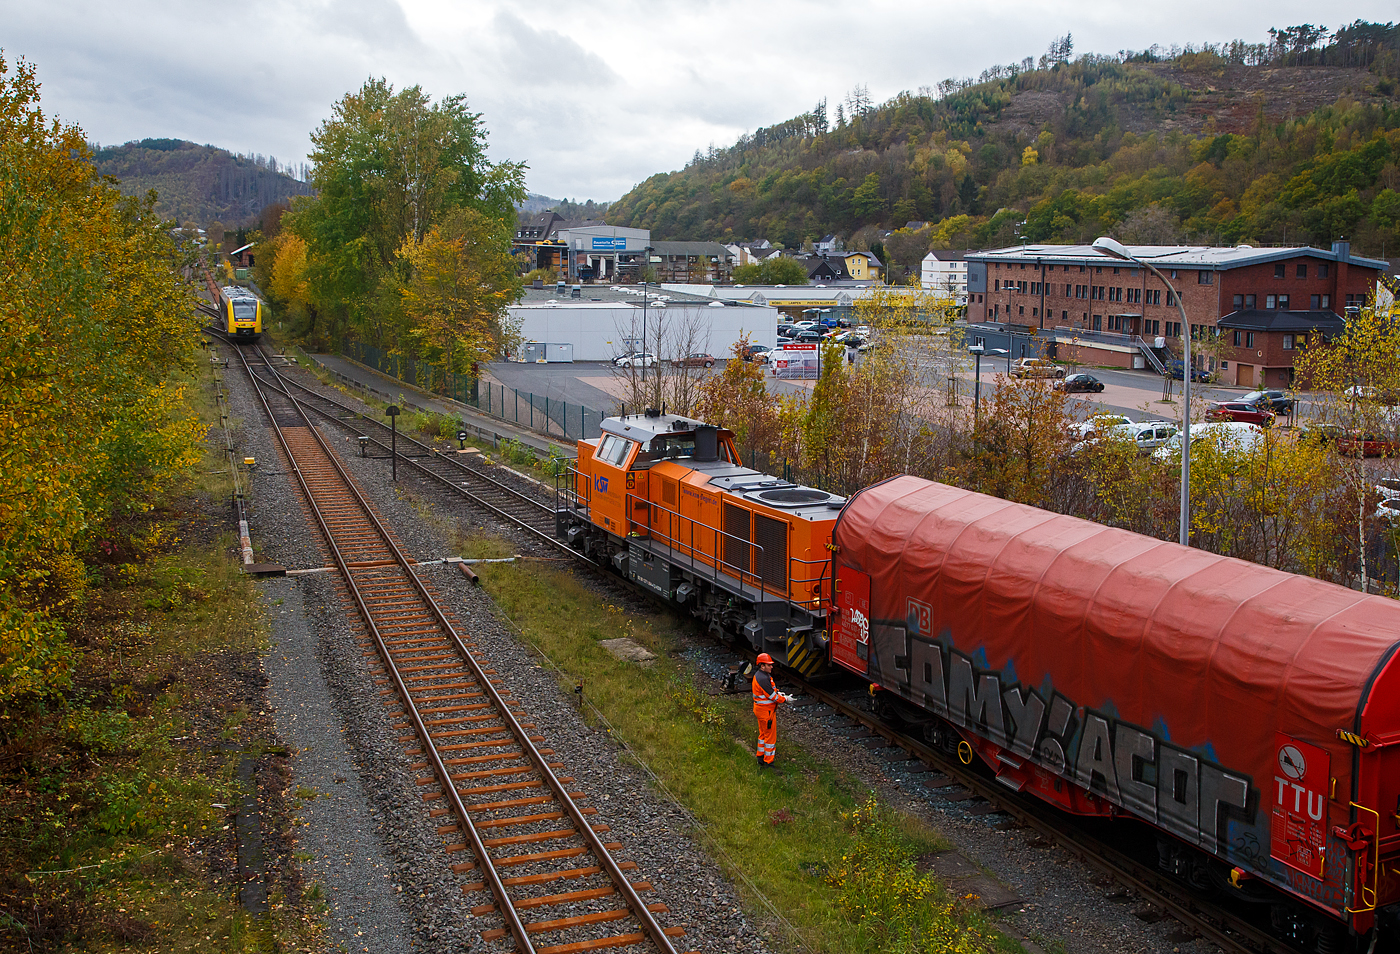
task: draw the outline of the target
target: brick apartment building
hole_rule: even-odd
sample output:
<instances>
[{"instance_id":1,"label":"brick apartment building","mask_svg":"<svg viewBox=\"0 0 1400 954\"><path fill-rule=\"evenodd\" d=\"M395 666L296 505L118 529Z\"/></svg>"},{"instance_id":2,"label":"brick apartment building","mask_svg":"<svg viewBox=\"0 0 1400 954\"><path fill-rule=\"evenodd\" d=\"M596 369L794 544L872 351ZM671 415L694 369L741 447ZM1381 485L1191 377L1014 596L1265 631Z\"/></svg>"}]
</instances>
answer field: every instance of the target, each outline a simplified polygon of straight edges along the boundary
<instances>
[{"instance_id":1,"label":"brick apartment building","mask_svg":"<svg viewBox=\"0 0 1400 954\"><path fill-rule=\"evenodd\" d=\"M1130 253L1160 270L1180 294L1195 340L1216 333L1224 337L1218 369L1223 382L1244 386L1287 386L1292 380L1293 356L1313 338L1342 331L1347 308L1363 305L1388 267L1385 261L1353 257L1347 242L1336 242L1330 250L1305 247L1294 248L1129 246ZM992 322L1028 326L1049 343L1057 359L1093 365L1140 367L1144 349L1164 337L1168 350L1180 357L1181 320L1170 290L1147 270L1104 255L1087 246L1028 245L968 254L968 322Z\"/></svg>"}]
</instances>

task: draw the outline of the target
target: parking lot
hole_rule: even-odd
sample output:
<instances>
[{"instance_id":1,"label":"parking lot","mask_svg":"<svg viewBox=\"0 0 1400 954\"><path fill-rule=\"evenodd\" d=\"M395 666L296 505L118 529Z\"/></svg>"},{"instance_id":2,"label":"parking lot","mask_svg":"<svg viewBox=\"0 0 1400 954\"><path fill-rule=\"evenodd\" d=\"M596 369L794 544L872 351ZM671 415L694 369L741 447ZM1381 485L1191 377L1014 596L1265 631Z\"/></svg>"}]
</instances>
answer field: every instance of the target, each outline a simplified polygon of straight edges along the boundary
<instances>
[{"instance_id":1,"label":"parking lot","mask_svg":"<svg viewBox=\"0 0 1400 954\"><path fill-rule=\"evenodd\" d=\"M500 384L543 397L613 413L627 390L624 377L628 372L602 362L586 362L541 364L536 363L494 362L486 366L488 378ZM1163 401L1163 378L1150 371L1078 367L1070 370L1089 372L1105 384L1103 393L1075 395L1087 415L1104 409L1126 414L1135 419L1178 419L1182 382L1171 381L1171 401ZM974 389L974 361L965 355L949 364L924 368L934 379L944 380L950 372L958 378L959 394L969 401ZM1006 375L1006 360L999 356L981 360L982 392L984 401L990 397L998 375ZM1192 396L1208 401L1234 399L1248 389L1194 383ZM811 393L815 380L778 379L770 374L766 378L771 391L782 394ZM722 374L728 359L718 356L713 370L691 369L694 374ZM1308 416L1308 400L1300 401L1299 418Z\"/></svg>"}]
</instances>

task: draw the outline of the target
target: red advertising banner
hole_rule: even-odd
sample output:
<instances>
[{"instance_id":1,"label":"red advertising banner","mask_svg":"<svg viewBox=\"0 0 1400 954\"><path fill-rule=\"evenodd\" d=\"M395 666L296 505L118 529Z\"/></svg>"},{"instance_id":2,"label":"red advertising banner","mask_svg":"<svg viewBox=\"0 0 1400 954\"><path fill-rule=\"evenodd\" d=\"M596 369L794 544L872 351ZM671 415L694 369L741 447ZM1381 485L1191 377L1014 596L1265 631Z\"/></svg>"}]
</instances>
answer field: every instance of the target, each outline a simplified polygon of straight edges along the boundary
<instances>
[{"instance_id":1,"label":"red advertising banner","mask_svg":"<svg viewBox=\"0 0 1400 954\"><path fill-rule=\"evenodd\" d=\"M832 635L832 654L836 662L860 673L866 673L867 667L870 621L870 576L838 563L836 587L836 604L838 611L838 620Z\"/></svg>"},{"instance_id":2,"label":"red advertising banner","mask_svg":"<svg viewBox=\"0 0 1400 954\"><path fill-rule=\"evenodd\" d=\"M1324 874L1327 830L1327 802L1330 785L1330 756L1324 749L1277 732L1275 775L1272 786L1271 857L1320 880Z\"/></svg>"}]
</instances>

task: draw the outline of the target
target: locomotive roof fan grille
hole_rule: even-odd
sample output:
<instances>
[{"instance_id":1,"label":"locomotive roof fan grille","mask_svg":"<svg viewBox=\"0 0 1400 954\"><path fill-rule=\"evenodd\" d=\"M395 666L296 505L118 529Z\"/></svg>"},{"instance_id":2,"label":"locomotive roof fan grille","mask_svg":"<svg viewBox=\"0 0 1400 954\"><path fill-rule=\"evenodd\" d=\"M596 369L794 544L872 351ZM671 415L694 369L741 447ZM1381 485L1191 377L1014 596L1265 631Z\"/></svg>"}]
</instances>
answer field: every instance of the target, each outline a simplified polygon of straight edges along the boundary
<instances>
[{"instance_id":1,"label":"locomotive roof fan grille","mask_svg":"<svg viewBox=\"0 0 1400 954\"><path fill-rule=\"evenodd\" d=\"M798 506L824 503L833 496L826 492L809 488L792 487L788 488L772 489L751 494L753 497L771 505L784 506Z\"/></svg>"}]
</instances>

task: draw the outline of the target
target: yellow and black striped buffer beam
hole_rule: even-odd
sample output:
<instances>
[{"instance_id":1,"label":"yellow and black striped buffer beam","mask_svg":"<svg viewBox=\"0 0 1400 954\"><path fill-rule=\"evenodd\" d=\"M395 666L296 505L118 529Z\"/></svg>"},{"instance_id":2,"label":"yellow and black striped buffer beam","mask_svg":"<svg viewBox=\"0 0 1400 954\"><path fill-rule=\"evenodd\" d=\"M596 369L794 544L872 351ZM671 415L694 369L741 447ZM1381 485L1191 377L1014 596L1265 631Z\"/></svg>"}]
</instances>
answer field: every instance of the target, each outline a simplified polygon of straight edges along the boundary
<instances>
[{"instance_id":1,"label":"yellow and black striped buffer beam","mask_svg":"<svg viewBox=\"0 0 1400 954\"><path fill-rule=\"evenodd\" d=\"M826 654L810 646L807 642L808 631L789 632L786 642L787 667L807 677L811 677L823 671L827 665Z\"/></svg>"}]
</instances>

